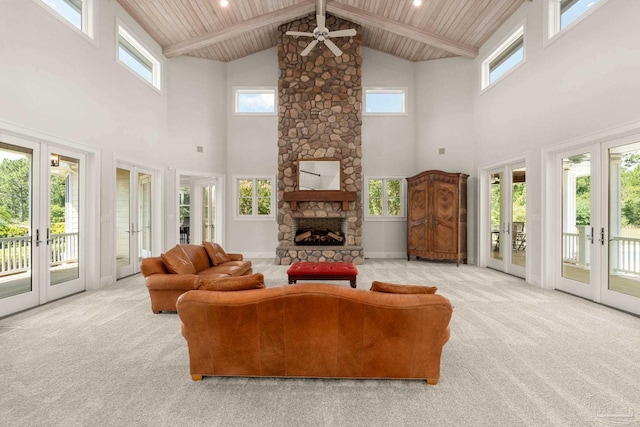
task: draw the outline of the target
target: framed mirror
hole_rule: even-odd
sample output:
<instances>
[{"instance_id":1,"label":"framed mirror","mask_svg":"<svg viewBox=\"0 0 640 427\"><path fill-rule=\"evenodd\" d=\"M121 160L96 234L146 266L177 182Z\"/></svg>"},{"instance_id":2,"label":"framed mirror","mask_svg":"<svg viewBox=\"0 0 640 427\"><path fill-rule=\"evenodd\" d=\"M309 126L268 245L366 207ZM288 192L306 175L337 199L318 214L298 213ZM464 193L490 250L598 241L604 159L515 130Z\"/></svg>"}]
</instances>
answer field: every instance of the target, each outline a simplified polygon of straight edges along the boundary
<instances>
[{"instance_id":1,"label":"framed mirror","mask_svg":"<svg viewBox=\"0 0 640 427\"><path fill-rule=\"evenodd\" d=\"M297 163L298 191L304 191L308 190L312 191L323 190L341 190L342 174L341 159L311 159L307 160L303 159L298 159Z\"/></svg>"}]
</instances>

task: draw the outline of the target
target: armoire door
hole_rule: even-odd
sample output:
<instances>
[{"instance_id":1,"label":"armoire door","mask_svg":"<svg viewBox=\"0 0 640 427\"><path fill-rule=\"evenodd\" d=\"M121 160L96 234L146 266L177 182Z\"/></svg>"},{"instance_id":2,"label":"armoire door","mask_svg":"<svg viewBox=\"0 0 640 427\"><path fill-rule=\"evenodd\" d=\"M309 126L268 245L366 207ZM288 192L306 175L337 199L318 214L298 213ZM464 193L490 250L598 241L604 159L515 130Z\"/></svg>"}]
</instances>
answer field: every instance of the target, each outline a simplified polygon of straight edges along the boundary
<instances>
[{"instance_id":1,"label":"armoire door","mask_svg":"<svg viewBox=\"0 0 640 427\"><path fill-rule=\"evenodd\" d=\"M428 182L424 182L410 186L409 191L409 211L408 215L409 219L408 228L408 247L412 250L423 250L426 248L430 233L428 229Z\"/></svg>"},{"instance_id":2,"label":"armoire door","mask_svg":"<svg viewBox=\"0 0 640 427\"><path fill-rule=\"evenodd\" d=\"M458 185L454 183L445 182L434 179L431 183L431 197L430 204L432 213L429 218L430 224L431 235L428 241L430 243L428 247L429 251L448 254L456 254L458 243L457 211Z\"/></svg>"}]
</instances>

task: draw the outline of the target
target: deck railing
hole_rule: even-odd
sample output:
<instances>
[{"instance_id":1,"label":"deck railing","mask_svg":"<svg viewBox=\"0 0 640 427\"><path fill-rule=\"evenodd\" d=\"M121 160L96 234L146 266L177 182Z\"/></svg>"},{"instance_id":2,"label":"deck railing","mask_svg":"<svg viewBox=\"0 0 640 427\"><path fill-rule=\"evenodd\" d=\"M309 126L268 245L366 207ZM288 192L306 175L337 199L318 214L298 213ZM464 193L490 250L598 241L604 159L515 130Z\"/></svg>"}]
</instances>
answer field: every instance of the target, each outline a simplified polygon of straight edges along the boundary
<instances>
[{"instance_id":1,"label":"deck railing","mask_svg":"<svg viewBox=\"0 0 640 427\"><path fill-rule=\"evenodd\" d=\"M609 259L610 265L610 270L620 273L640 275L640 238L620 237L614 237L611 239ZM585 267L589 265L589 255L586 244L590 244L589 237L583 233L563 233L563 262L581 267Z\"/></svg>"},{"instance_id":2,"label":"deck railing","mask_svg":"<svg viewBox=\"0 0 640 427\"><path fill-rule=\"evenodd\" d=\"M31 236L16 237L0 238L0 276L21 273L27 271L31 268ZM78 258L78 233L64 233L50 235L49 245L50 251L50 265L53 266L68 263L77 262Z\"/></svg>"},{"instance_id":3,"label":"deck railing","mask_svg":"<svg viewBox=\"0 0 640 427\"><path fill-rule=\"evenodd\" d=\"M618 237L613 237L610 249L612 253L609 261L613 263L612 267L614 271L622 273L635 274L640 274L640 239L636 238Z\"/></svg>"}]
</instances>

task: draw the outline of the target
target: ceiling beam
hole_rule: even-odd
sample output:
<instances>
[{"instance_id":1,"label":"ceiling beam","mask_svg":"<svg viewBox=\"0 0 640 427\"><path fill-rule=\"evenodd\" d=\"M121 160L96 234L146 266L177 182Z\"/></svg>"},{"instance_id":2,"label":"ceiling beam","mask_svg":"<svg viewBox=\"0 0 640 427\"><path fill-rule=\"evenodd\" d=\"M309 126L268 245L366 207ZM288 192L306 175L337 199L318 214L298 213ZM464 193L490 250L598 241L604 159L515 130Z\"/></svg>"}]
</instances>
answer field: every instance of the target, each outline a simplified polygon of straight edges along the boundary
<instances>
[{"instance_id":1,"label":"ceiling beam","mask_svg":"<svg viewBox=\"0 0 640 427\"><path fill-rule=\"evenodd\" d=\"M292 6L274 11L215 31L170 45L163 48L163 54L168 58L177 56L226 40L233 38L265 26L283 23L296 19L309 14L315 11L315 0L311 0Z\"/></svg>"},{"instance_id":2,"label":"ceiling beam","mask_svg":"<svg viewBox=\"0 0 640 427\"><path fill-rule=\"evenodd\" d=\"M366 25L371 25L381 29L446 51L454 54L473 59L477 57L478 53L478 49L472 46L464 44L448 38L397 22L387 18L383 17L343 4L333 2L326 5L327 12L342 18Z\"/></svg>"}]
</instances>

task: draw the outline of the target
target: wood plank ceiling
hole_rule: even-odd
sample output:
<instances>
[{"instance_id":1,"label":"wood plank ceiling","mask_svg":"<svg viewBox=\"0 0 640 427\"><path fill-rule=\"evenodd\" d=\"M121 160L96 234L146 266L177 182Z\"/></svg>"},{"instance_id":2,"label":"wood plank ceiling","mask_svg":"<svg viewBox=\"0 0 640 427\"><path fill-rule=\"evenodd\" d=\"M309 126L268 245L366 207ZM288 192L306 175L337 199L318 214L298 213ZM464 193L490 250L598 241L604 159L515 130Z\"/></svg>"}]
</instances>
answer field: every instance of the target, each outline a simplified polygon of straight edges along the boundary
<instances>
[{"instance_id":1,"label":"wood plank ceiling","mask_svg":"<svg viewBox=\"0 0 640 427\"><path fill-rule=\"evenodd\" d=\"M415 7L412 0L329 0L326 5L327 13L360 24L363 29L362 39L364 46L411 61L422 61L456 56L475 57L479 48L525 0L423 0L421 6ZM185 55L225 62L234 60L276 46L278 26L309 14L315 14L316 4L315 0L229 0L228 7L221 7L218 0L117 0L120 5L141 25L162 48L166 57Z\"/></svg>"}]
</instances>

